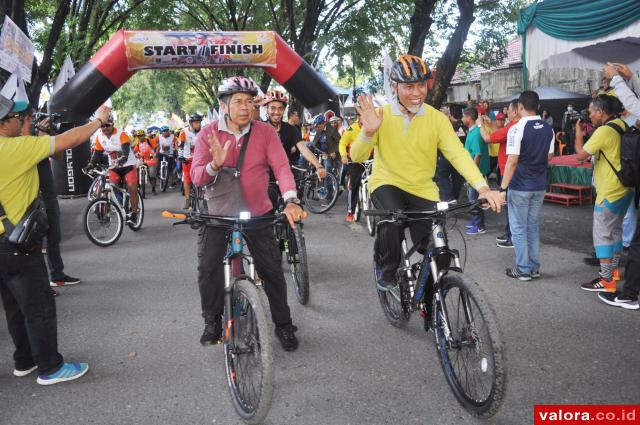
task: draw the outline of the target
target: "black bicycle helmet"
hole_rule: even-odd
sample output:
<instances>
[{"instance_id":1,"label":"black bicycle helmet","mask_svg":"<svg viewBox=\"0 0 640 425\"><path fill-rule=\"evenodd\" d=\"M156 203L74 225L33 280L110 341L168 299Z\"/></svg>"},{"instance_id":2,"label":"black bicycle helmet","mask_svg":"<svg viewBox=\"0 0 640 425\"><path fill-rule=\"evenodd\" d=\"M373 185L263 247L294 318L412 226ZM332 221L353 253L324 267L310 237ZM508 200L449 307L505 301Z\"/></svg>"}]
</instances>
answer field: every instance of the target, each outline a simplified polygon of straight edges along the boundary
<instances>
[{"instance_id":1,"label":"black bicycle helmet","mask_svg":"<svg viewBox=\"0 0 640 425\"><path fill-rule=\"evenodd\" d=\"M432 78L432 73L425 61L419 57L411 55L401 55L393 66L390 75L391 80L402 83L422 82Z\"/></svg>"}]
</instances>

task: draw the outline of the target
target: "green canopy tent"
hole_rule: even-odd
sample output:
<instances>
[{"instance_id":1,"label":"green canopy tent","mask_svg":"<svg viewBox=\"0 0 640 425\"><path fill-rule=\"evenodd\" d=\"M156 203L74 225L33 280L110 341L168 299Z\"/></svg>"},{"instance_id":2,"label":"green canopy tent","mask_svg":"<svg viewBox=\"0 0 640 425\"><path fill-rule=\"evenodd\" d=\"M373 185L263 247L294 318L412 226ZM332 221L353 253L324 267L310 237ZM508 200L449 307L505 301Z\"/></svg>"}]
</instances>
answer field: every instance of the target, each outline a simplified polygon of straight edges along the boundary
<instances>
[{"instance_id":1,"label":"green canopy tent","mask_svg":"<svg viewBox=\"0 0 640 425\"><path fill-rule=\"evenodd\" d=\"M523 84L526 89L529 81L540 69L557 68L576 68L599 69L607 62L619 62L628 64L636 72L640 71L640 0L544 0L521 10L518 22L518 32L522 37Z\"/></svg>"}]
</instances>

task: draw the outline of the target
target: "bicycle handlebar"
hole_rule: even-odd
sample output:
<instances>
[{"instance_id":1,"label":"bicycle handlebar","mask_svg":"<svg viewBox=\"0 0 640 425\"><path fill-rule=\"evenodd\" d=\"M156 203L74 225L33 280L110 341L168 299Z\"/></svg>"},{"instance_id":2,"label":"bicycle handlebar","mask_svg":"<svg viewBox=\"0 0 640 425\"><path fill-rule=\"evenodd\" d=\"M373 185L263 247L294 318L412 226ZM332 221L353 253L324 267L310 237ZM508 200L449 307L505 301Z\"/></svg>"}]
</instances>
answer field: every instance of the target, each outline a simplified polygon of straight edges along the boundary
<instances>
[{"instance_id":1,"label":"bicycle handlebar","mask_svg":"<svg viewBox=\"0 0 640 425\"><path fill-rule=\"evenodd\" d=\"M242 218L239 216L220 216L201 213L188 210L171 211L167 210L162 212L162 217L166 218L181 219L183 222L173 224L201 223L206 224L207 222L220 221L229 223L225 225L218 223L212 225L223 227L230 227L231 224L252 224L271 221L273 225L280 223L287 223L287 216L283 213L278 213L270 215L246 218Z\"/></svg>"},{"instance_id":2,"label":"bicycle handlebar","mask_svg":"<svg viewBox=\"0 0 640 425\"><path fill-rule=\"evenodd\" d=\"M441 215L454 211L467 208L472 209L481 207L481 205L487 205L488 201L484 199L478 199L477 201L462 203L459 204L457 201L441 202L438 203L438 208L434 210L366 210L362 212L367 216L391 217L395 219L422 218L426 219L434 216Z\"/></svg>"}]
</instances>

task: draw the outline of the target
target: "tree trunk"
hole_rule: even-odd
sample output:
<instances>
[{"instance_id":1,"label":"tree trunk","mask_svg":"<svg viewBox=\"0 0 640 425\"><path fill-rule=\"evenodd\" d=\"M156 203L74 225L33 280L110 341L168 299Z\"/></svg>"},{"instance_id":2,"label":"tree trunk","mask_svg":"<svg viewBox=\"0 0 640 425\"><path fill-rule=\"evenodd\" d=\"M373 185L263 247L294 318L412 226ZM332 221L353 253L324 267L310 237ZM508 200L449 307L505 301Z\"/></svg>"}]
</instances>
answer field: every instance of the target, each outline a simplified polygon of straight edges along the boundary
<instances>
[{"instance_id":1,"label":"tree trunk","mask_svg":"<svg viewBox=\"0 0 640 425\"><path fill-rule=\"evenodd\" d=\"M434 107L439 108L446 97L446 91L455 72L460 58L463 47L468 35L469 29L475 19L474 14L474 0L457 0L460 13L456 28L453 35L450 39L444 53L437 63L436 68L437 71L435 84L428 97L428 103Z\"/></svg>"},{"instance_id":2,"label":"tree trunk","mask_svg":"<svg viewBox=\"0 0 640 425\"><path fill-rule=\"evenodd\" d=\"M68 0L61 0L51 25L49 35L45 49L44 49L42 61L36 72L34 71L32 78L32 83L30 89L30 98L33 105L38 105L42 88L48 81L52 66L53 60L53 52L61 34L65 22L70 10L70 6Z\"/></svg>"},{"instance_id":3,"label":"tree trunk","mask_svg":"<svg viewBox=\"0 0 640 425\"><path fill-rule=\"evenodd\" d=\"M433 19L431 18L431 14L438 0L415 0L415 5L414 12L410 20L411 31L408 52L409 54L422 57L424 48L425 39L429 32Z\"/></svg>"}]
</instances>

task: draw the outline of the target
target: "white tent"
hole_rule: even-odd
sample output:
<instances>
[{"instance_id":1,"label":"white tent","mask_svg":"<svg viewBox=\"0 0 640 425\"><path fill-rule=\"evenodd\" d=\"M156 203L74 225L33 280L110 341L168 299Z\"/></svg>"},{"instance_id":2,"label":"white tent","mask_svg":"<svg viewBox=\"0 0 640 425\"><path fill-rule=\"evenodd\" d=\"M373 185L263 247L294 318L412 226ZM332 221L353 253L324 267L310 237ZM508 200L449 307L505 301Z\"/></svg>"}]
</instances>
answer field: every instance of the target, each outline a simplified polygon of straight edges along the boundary
<instances>
[{"instance_id":1,"label":"white tent","mask_svg":"<svg viewBox=\"0 0 640 425\"><path fill-rule=\"evenodd\" d=\"M605 63L610 62L625 63L640 77L640 19L625 28L601 37L589 40L577 41L569 41L555 38L543 32L534 25L529 26L526 31L526 40L525 53L529 79L533 78L542 69L563 68L602 69Z\"/></svg>"}]
</instances>

